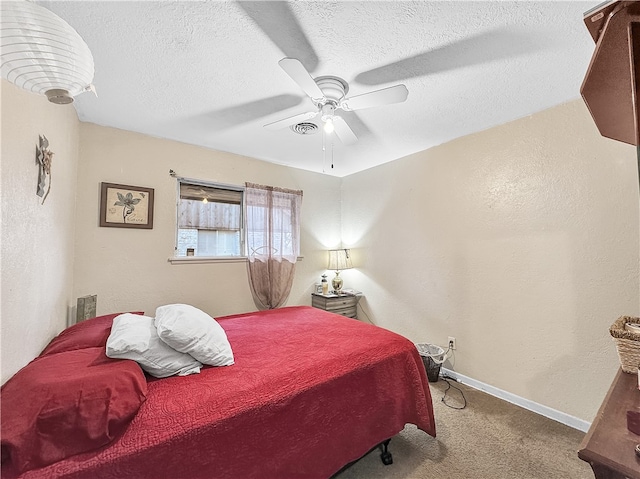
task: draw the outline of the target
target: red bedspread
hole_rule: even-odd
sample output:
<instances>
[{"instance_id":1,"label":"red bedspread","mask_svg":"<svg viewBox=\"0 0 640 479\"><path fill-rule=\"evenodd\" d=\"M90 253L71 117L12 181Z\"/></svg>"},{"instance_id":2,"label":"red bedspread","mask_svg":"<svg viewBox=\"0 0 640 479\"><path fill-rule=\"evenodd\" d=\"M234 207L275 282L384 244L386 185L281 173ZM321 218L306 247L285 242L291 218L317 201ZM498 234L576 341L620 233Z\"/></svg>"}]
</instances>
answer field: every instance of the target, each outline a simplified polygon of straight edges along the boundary
<instances>
[{"instance_id":1,"label":"red bedspread","mask_svg":"<svg viewBox=\"0 0 640 479\"><path fill-rule=\"evenodd\" d=\"M414 424L427 433L436 436L431 397L423 364L415 346L405 338L381 328L308 307L290 307L275 310L218 318L233 348L235 365L228 367L205 367L199 375L149 380L147 398L125 432L110 444L92 452L80 454L43 468L27 472L22 478L145 478L226 479L327 478L380 442L395 435L408 423Z\"/></svg>"}]
</instances>

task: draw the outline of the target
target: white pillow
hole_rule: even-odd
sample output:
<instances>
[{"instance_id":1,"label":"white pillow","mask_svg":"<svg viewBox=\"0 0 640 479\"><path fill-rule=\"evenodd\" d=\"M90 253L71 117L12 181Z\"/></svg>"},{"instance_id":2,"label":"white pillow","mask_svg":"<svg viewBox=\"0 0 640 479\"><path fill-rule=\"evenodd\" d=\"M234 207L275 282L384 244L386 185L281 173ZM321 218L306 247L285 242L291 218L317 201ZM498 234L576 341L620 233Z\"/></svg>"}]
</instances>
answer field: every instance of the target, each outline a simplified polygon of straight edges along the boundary
<instances>
[{"instance_id":1,"label":"white pillow","mask_svg":"<svg viewBox=\"0 0 640 479\"><path fill-rule=\"evenodd\" d=\"M189 354L202 363L213 366L226 366L234 364L233 352L224 330L215 319L204 312L192 306L183 304L172 304L163 306L157 308L155 322L159 337L170 346L176 350Z\"/></svg>"},{"instance_id":2,"label":"white pillow","mask_svg":"<svg viewBox=\"0 0 640 479\"><path fill-rule=\"evenodd\" d=\"M202 364L189 355L177 351L169 346L160 339L155 328L153 318L129 313L125 313L114 318L111 331L106 344L106 355L111 358L131 359L139 363L141 367L151 375L158 378L162 378L174 375L182 376L200 372Z\"/></svg>"}]
</instances>

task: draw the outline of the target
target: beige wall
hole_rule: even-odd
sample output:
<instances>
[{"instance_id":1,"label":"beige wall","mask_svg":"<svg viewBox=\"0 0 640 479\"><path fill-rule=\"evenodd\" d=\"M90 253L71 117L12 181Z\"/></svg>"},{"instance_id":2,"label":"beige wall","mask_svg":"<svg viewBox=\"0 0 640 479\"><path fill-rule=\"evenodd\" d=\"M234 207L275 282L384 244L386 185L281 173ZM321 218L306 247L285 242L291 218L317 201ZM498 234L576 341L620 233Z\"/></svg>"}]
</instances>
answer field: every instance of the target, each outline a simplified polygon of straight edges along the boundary
<instances>
[{"instance_id":1,"label":"beige wall","mask_svg":"<svg viewBox=\"0 0 640 479\"><path fill-rule=\"evenodd\" d=\"M304 190L302 254L289 304L309 304L309 292L324 270L327 248L341 243L352 248L356 268L342 273L346 286L363 290L362 307L372 321L417 341L446 345L447 336L456 336L459 348L449 366L461 374L586 421L591 421L619 363L607 329L620 314L640 314L638 196L634 148L599 136L582 102L577 101L341 179L91 124L78 124L74 108L53 105L2 81L2 382L33 358L66 323L66 310L79 295L98 294L98 313L139 309L151 314L158 305L176 301L194 304L216 316L255 309L248 287L245 263L171 265L167 260L174 249L176 181L168 175L171 168L182 176L240 185L248 181ZM98 227L99 186L102 181L152 187L156 195L153 231ZM44 206L34 194L37 175L34 152L38 134L47 134L54 152L53 189Z\"/></svg>"},{"instance_id":2,"label":"beige wall","mask_svg":"<svg viewBox=\"0 0 640 479\"><path fill-rule=\"evenodd\" d=\"M49 103L45 98L19 89L2 79L1 88L1 223L2 235L0 260L1 278L1 360L2 383L39 353L51 338L66 326L67 305L72 299L72 279L74 249L76 174L78 159L79 124L75 110L71 105L62 106ZM50 143L50 148L55 154L52 161L52 188L44 204L36 194L38 168L35 162L35 151L40 135L45 135Z\"/></svg>"},{"instance_id":3,"label":"beige wall","mask_svg":"<svg viewBox=\"0 0 640 479\"><path fill-rule=\"evenodd\" d=\"M80 160L78 171L78 190L75 280L75 297L90 294L98 294L98 313L141 309L152 316L161 304L180 302L192 304L215 316L255 310L248 283L245 262L206 264L170 264L167 259L172 256L175 242L176 202L176 180L169 175L170 168L180 176L236 185L251 182L303 190L301 252L305 259L298 262L295 280L287 305L310 304L310 296L314 283L319 281L326 261L326 249L340 241L340 179L285 167L227 153L218 152L130 132L83 123L81 127ZM98 218L100 181L149 187L155 189L154 228L150 230L98 227Z\"/></svg>"},{"instance_id":4,"label":"beige wall","mask_svg":"<svg viewBox=\"0 0 640 479\"><path fill-rule=\"evenodd\" d=\"M582 101L576 101L344 178L342 219L344 244L352 246L358 269L344 272L345 280L365 293L363 304L374 323L396 331L415 341L446 345L448 336L457 337L457 351L449 366L463 375L586 421L591 421L609 386L618 364L615 346L607 332L610 325L619 315L640 313L638 184L634 147L600 137Z\"/></svg>"}]
</instances>

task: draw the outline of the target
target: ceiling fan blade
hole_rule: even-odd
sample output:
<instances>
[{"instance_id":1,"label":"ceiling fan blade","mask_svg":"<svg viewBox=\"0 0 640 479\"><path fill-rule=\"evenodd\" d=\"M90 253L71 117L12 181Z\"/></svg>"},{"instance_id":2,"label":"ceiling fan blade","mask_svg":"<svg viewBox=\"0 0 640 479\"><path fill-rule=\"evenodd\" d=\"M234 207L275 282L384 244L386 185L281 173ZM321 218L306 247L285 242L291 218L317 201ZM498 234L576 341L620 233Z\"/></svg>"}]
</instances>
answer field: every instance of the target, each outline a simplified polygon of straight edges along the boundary
<instances>
[{"instance_id":1,"label":"ceiling fan blade","mask_svg":"<svg viewBox=\"0 0 640 479\"><path fill-rule=\"evenodd\" d=\"M359 141L373 134L369 128L359 116L357 112L342 111L339 116L348 124L357 136Z\"/></svg>"},{"instance_id":2,"label":"ceiling fan blade","mask_svg":"<svg viewBox=\"0 0 640 479\"><path fill-rule=\"evenodd\" d=\"M306 69L299 60L291 58L284 58L278 62L281 67L302 89L306 94L314 100L320 100L324 98L324 95L316 83Z\"/></svg>"},{"instance_id":3,"label":"ceiling fan blade","mask_svg":"<svg viewBox=\"0 0 640 479\"><path fill-rule=\"evenodd\" d=\"M344 120L344 119L336 115L333 119L334 131L340 140L343 144L348 145L355 143L358 140L355 134L349 126Z\"/></svg>"},{"instance_id":4,"label":"ceiling fan blade","mask_svg":"<svg viewBox=\"0 0 640 479\"><path fill-rule=\"evenodd\" d=\"M286 118L273 122L264 125L264 127L271 130L275 130L287 127L310 119L316 116L319 113L316 111L314 112L307 112L299 114Z\"/></svg>"},{"instance_id":5,"label":"ceiling fan blade","mask_svg":"<svg viewBox=\"0 0 640 479\"><path fill-rule=\"evenodd\" d=\"M347 111L353 111L383 105L403 102L407 99L408 91L405 85L402 84L374 91L342 100L339 107Z\"/></svg>"}]
</instances>

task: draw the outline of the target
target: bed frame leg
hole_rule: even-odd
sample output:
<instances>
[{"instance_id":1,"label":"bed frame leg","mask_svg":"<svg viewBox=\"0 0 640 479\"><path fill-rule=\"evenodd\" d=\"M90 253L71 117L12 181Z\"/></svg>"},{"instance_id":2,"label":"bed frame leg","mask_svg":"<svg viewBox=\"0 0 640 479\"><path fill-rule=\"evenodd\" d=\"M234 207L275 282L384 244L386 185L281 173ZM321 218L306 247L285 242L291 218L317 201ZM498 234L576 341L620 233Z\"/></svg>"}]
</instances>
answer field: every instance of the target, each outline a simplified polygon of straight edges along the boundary
<instances>
[{"instance_id":1,"label":"bed frame leg","mask_svg":"<svg viewBox=\"0 0 640 479\"><path fill-rule=\"evenodd\" d=\"M380 456L382 461L384 465L389 465L393 463L393 459L392 455L388 450L388 446L390 442L390 438L379 445L380 449L381 447L382 452Z\"/></svg>"}]
</instances>

